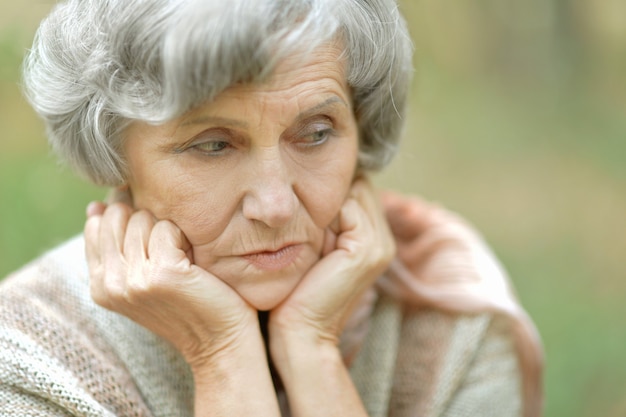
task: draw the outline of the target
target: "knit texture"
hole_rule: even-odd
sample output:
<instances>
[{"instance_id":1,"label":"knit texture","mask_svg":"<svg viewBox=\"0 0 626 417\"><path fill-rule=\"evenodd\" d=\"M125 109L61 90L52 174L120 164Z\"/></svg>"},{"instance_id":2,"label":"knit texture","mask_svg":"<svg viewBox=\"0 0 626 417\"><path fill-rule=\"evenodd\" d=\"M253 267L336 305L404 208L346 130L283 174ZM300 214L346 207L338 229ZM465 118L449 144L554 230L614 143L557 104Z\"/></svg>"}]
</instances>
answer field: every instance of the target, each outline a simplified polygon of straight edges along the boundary
<instances>
[{"instance_id":1,"label":"knit texture","mask_svg":"<svg viewBox=\"0 0 626 417\"><path fill-rule=\"evenodd\" d=\"M82 237L78 237L49 253L6 279L0 286L0 416L193 416L193 379L188 367L181 357L168 343L126 318L101 308L91 301ZM432 416L453 417L476 416L520 416L522 412L521 375L509 319L492 314L460 315L428 308L417 308L380 293L374 300L364 338L351 365L351 374L370 416Z\"/></svg>"}]
</instances>

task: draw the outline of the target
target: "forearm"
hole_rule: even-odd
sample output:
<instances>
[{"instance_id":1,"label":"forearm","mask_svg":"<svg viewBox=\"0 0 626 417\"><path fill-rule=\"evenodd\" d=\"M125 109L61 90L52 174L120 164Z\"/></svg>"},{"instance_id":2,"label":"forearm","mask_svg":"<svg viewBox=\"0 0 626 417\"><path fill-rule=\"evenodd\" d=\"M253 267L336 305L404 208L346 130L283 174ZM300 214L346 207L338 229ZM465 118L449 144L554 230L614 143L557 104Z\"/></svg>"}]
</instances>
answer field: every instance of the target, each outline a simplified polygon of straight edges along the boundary
<instances>
[{"instance_id":1,"label":"forearm","mask_svg":"<svg viewBox=\"0 0 626 417\"><path fill-rule=\"evenodd\" d=\"M232 417L240 416L279 417L280 413L267 361L262 337L257 328L251 334L235 346L230 348L206 361L192 366L195 383L195 417L217 416Z\"/></svg>"},{"instance_id":2,"label":"forearm","mask_svg":"<svg viewBox=\"0 0 626 417\"><path fill-rule=\"evenodd\" d=\"M330 342L312 342L303 337L290 338L280 338L272 341L272 355L285 387L290 405L291 412L294 417L340 416L345 417L363 417L367 415L358 393L353 383L337 346Z\"/></svg>"}]
</instances>

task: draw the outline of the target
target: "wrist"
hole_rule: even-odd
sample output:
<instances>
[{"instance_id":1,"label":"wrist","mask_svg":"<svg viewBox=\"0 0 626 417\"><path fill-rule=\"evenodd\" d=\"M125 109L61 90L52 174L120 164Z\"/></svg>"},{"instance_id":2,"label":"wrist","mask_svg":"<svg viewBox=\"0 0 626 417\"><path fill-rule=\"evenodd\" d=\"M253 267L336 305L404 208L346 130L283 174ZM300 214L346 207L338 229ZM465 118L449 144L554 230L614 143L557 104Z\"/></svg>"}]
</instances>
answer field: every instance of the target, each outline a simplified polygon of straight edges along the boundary
<instances>
[{"instance_id":1,"label":"wrist","mask_svg":"<svg viewBox=\"0 0 626 417\"><path fill-rule=\"evenodd\" d=\"M253 360L261 359L266 357L263 339L257 320L251 321L243 323L237 328L212 339L188 351L183 355L188 363L195 377L208 377L213 373L219 373L222 368L229 370L237 368Z\"/></svg>"},{"instance_id":2,"label":"wrist","mask_svg":"<svg viewBox=\"0 0 626 417\"><path fill-rule=\"evenodd\" d=\"M329 336L321 336L315 332L303 329L299 331L294 330L286 331L282 329L271 329L270 334L270 339L269 349L273 362L282 379L285 386L289 386L299 376L322 373L329 375L333 373L333 369L344 367L342 356L336 338Z\"/></svg>"},{"instance_id":3,"label":"wrist","mask_svg":"<svg viewBox=\"0 0 626 417\"><path fill-rule=\"evenodd\" d=\"M337 415L366 416L365 410L347 369L337 344L328 339L313 338L305 334L283 334L279 337L270 338L270 353L285 387L292 414L304 417L324 415Z\"/></svg>"},{"instance_id":4,"label":"wrist","mask_svg":"<svg viewBox=\"0 0 626 417\"><path fill-rule=\"evenodd\" d=\"M258 325L245 331L238 340L209 356L190 365L194 379L195 391L195 403L196 415L209 415L222 416L241 415L276 416L280 414L269 369L264 342Z\"/></svg>"}]
</instances>

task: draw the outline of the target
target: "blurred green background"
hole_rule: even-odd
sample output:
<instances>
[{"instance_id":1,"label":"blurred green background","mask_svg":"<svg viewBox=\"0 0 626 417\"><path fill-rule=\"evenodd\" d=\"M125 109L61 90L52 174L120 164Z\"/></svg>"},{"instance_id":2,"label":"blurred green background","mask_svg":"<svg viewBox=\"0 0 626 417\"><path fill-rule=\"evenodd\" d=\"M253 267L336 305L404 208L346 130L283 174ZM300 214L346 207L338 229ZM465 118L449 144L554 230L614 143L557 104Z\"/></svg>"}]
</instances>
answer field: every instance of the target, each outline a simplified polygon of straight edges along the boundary
<instances>
[{"instance_id":1,"label":"blurred green background","mask_svg":"<svg viewBox=\"0 0 626 417\"><path fill-rule=\"evenodd\" d=\"M523 302L541 332L547 355L545 416L626 416L626 183L626 1L620 0L406 0L400 2L409 22L416 49L414 92L403 149L394 164L376 179L380 185L426 196L462 213L482 231L508 269ZM0 277L82 229L84 208L89 199L102 198L106 191L87 185L59 166L47 148L43 126L33 114L19 93L19 65L37 24L54 3L48 0L0 1Z\"/></svg>"}]
</instances>

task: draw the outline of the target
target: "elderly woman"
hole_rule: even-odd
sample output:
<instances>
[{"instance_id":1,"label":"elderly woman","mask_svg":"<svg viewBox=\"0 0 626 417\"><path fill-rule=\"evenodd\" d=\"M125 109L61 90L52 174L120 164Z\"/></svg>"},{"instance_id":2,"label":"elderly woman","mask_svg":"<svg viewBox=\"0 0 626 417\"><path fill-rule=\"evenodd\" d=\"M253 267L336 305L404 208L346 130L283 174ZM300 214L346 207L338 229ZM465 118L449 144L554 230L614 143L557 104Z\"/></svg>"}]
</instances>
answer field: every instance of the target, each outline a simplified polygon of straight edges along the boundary
<instances>
[{"instance_id":1,"label":"elderly woman","mask_svg":"<svg viewBox=\"0 0 626 417\"><path fill-rule=\"evenodd\" d=\"M108 201L89 204L85 232L4 280L0 294L0 414L14 416L320 416L539 416L541 356L533 326L515 300L496 261L474 231L457 217L422 201L374 191L366 174L387 164L396 149L410 76L411 48L404 22L392 0L118 0L71 0L58 5L41 26L24 69L27 97L46 122L52 147L81 174L114 190Z\"/></svg>"}]
</instances>

